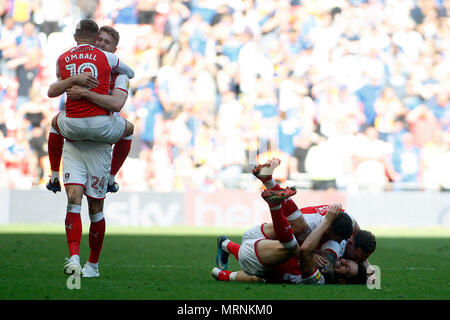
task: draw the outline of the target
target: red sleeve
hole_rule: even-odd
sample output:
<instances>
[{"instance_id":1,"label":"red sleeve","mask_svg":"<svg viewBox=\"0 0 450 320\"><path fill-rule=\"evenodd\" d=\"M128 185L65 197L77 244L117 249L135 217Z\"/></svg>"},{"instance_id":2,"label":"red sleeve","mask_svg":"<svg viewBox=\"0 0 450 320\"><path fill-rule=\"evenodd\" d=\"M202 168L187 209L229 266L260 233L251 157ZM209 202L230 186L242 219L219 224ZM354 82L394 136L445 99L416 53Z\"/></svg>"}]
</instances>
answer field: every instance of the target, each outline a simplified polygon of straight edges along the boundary
<instances>
[{"instance_id":1,"label":"red sleeve","mask_svg":"<svg viewBox=\"0 0 450 320\"><path fill-rule=\"evenodd\" d=\"M301 208L300 211L304 214L314 214L318 213L323 216L324 215L325 215L327 211L329 206L327 205L321 205L319 206L313 206Z\"/></svg>"}]
</instances>

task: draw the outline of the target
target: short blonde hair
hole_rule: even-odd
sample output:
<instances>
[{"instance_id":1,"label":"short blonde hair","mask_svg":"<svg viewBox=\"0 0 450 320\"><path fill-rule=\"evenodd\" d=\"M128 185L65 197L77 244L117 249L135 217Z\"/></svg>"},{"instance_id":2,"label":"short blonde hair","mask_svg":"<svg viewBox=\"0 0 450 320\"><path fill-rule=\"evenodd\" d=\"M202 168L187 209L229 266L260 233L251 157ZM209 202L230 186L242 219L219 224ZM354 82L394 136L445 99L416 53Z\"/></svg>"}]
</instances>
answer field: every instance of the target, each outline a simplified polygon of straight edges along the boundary
<instances>
[{"instance_id":1,"label":"short blonde hair","mask_svg":"<svg viewBox=\"0 0 450 320\"><path fill-rule=\"evenodd\" d=\"M113 28L109 26L103 26L99 29L99 33L102 32L104 32L108 34L112 37L115 48L118 44L120 39L120 35L119 35L118 31Z\"/></svg>"}]
</instances>

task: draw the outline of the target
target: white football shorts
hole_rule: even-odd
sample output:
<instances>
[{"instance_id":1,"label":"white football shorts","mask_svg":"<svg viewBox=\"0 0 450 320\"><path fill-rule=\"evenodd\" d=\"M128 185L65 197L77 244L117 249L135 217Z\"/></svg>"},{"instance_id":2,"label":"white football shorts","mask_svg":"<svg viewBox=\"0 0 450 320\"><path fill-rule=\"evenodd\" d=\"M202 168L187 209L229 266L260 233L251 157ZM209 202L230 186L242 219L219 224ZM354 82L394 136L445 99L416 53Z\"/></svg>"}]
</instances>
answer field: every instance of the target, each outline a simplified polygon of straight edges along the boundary
<instances>
[{"instance_id":1,"label":"white football shorts","mask_svg":"<svg viewBox=\"0 0 450 320\"><path fill-rule=\"evenodd\" d=\"M258 257L256 248L258 241L266 239L264 235L261 230L262 226L258 224L258 226L253 227L245 232L242 237L242 240L238 254L239 262L241 268L246 274L251 275L262 277L267 274L267 268L263 266Z\"/></svg>"},{"instance_id":2,"label":"white football shorts","mask_svg":"<svg viewBox=\"0 0 450 320\"><path fill-rule=\"evenodd\" d=\"M105 199L106 193L110 171L112 155L111 154L112 148L111 144L92 141L79 141L73 142L65 141L62 154L63 164L63 181L64 185L80 185L84 186L84 193L86 196L98 199Z\"/></svg>"},{"instance_id":3,"label":"white football shorts","mask_svg":"<svg viewBox=\"0 0 450 320\"><path fill-rule=\"evenodd\" d=\"M66 112L63 111L58 114L57 119L58 131L65 138L70 141L76 141L89 140L113 144L122 138L126 128L126 122L124 118L117 113L113 113L109 116L105 115L81 118L70 118L66 116Z\"/></svg>"}]
</instances>

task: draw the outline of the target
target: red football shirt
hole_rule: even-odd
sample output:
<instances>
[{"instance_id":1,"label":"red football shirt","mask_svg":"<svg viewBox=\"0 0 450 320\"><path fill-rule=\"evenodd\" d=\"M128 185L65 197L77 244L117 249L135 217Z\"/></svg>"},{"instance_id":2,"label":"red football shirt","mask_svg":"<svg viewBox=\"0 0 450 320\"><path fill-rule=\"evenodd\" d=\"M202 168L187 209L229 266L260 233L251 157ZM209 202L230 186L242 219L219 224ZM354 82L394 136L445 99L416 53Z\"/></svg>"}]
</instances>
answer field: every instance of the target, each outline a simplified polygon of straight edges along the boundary
<instances>
[{"instance_id":1,"label":"red football shirt","mask_svg":"<svg viewBox=\"0 0 450 320\"><path fill-rule=\"evenodd\" d=\"M301 275L299 260L297 257L291 257L285 262L274 267L269 273L266 279L267 283L298 283L302 280Z\"/></svg>"},{"instance_id":2,"label":"red football shirt","mask_svg":"<svg viewBox=\"0 0 450 320\"><path fill-rule=\"evenodd\" d=\"M57 76L64 80L65 79L83 72L90 72L99 80L99 85L91 90L100 94L109 94L111 76L111 72L119 66L119 60L115 55L101 50L91 45L84 44L73 48L67 51L60 56L57 61ZM87 99L75 100L67 99L66 104L66 116L75 118L88 117L100 115L108 115L111 113L103 109Z\"/></svg>"}]
</instances>

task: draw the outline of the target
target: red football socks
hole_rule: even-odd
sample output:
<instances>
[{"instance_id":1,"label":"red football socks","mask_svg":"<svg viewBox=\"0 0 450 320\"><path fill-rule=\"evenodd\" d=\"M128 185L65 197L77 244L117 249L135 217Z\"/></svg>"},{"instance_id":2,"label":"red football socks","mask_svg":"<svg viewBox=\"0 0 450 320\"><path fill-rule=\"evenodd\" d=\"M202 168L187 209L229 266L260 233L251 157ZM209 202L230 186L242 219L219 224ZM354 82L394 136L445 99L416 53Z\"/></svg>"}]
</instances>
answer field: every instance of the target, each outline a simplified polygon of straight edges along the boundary
<instances>
[{"instance_id":1,"label":"red football socks","mask_svg":"<svg viewBox=\"0 0 450 320\"><path fill-rule=\"evenodd\" d=\"M298 208L296 204L292 199L289 198L282 202L282 212L285 217L287 217L289 216L298 210Z\"/></svg>"},{"instance_id":2,"label":"red football socks","mask_svg":"<svg viewBox=\"0 0 450 320\"><path fill-rule=\"evenodd\" d=\"M274 209L278 207L275 207L270 209L271 214L272 218L273 226L276 238L284 245L288 247L295 245L295 239L293 235L293 230L284 214L282 212L282 208Z\"/></svg>"},{"instance_id":3,"label":"red football socks","mask_svg":"<svg viewBox=\"0 0 450 320\"><path fill-rule=\"evenodd\" d=\"M227 245L227 249L229 253L231 253L238 261L238 254L240 247L240 245L235 243L231 241L229 241Z\"/></svg>"},{"instance_id":4,"label":"red football socks","mask_svg":"<svg viewBox=\"0 0 450 320\"><path fill-rule=\"evenodd\" d=\"M62 155L62 151L64 143L64 138L63 136L56 133L51 132L49 133L48 144L48 150L50 165L52 171L59 172L60 168L61 159Z\"/></svg>"},{"instance_id":5,"label":"red football socks","mask_svg":"<svg viewBox=\"0 0 450 320\"><path fill-rule=\"evenodd\" d=\"M91 222L89 234L89 241L90 253L88 261L92 263L98 263L99 258L103 243L105 232L105 219L103 219L97 222Z\"/></svg>"},{"instance_id":6,"label":"red football socks","mask_svg":"<svg viewBox=\"0 0 450 320\"><path fill-rule=\"evenodd\" d=\"M275 190L281 190L282 189L280 185L278 184L274 184L276 185L272 188L270 189Z\"/></svg>"},{"instance_id":7,"label":"red football socks","mask_svg":"<svg viewBox=\"0 0 450 320\"><path fill-rule=\"evenodd\" d=\"M79 251L82 234L82 225L81 220L80 213L67 212L65 222L65 228L67 240L69 251L70 256L79 255Z\"/></svg>"},{"instance_id":8,"label":"red football socks","mask_svg":"<svg viewBox=\"0 0 450 320\"><path fill-rule=\"evenodd\" d=\"M133 139L121 139L115 144L112 155L111 169L110 173L115 176L123 164L128 155L130 151L132 140Z\"/></svg>"},{"instance_id":9,"label":"red football socks","mask_svg":"<svg viewBox=\"0 0 450 320\"><path fill-rule=\"evenodd\" d=\"M218 274L218 280L223 281L228 281L230 280L230 276L232 272L230 271L225 270L221 270Z\"/></svg>"}]
</instances>

